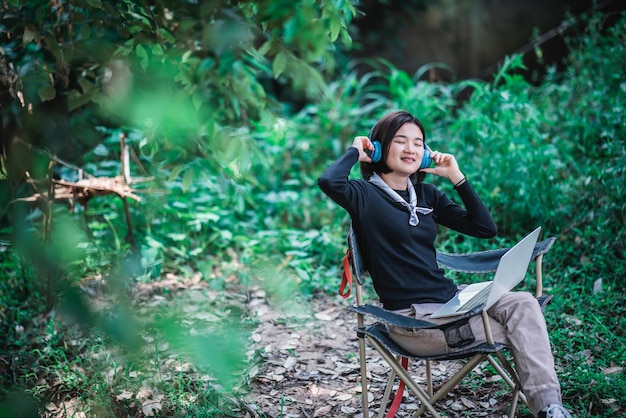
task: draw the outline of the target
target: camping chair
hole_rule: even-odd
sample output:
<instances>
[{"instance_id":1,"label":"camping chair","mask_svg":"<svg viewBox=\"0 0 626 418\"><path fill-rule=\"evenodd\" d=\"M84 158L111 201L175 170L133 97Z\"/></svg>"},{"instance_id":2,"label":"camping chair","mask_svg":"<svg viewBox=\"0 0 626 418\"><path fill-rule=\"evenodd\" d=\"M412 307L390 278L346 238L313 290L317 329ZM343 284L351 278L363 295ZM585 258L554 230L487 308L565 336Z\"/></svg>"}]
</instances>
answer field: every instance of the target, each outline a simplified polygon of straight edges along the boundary
<instances>
[{"instance_id":1,"label":"camping chair","mask_svg":"<svg viewBox=\"0 0 626 418\"><path fill-rule=\"evenodd\" d=\"M402 394L405 386L422 402L420 407L411 417L422 416L427 410L434 417L440 417L434 406L435 402L445 396L475 368L483 362L488 361L511 389L512 395L509 417L514 417L519 399L528 404L522 392L518 376L513 366L503 354L506 345L493 342L487 314L481 306L442 325L439 325L397 314L374 305L363 303L362 296L363 275L367 272L359 251L355 233L351 224L348 236L348 250L343 262L344 275L339 292L344 298L350 296L352 285L352 273L355 277L355 302L349 309L357 314L357 324L355 328L359 343L363 417L369 418L368 387L366 361L366 343L372 346L389 365L391 369L379 411L378 417L383 418L397 376L400 380L399 387L386 416L391 417L395 415L402 401ZM442 355L424 356L416 356L403 350L389 337L385 324L410 328L439 329L443 331L450 347L460 346L464 343L458 339L458 327L464 325L473 315L482 315L487 341L477 346ZM437 253L437 262L453 271L471 273L486 273L495 271L500 258L509 248L462 254ZM542 282L542 257L553 245L556 238L552 237L536 244L531 261L535 261L536 290L535 295L542 310L552 297L543 295ZM448 360L461 360L465 364L433 394L431 368L431 361L446 361ZM408 359L424 361L426 369L426 389L419 385L413 380L408 371ZM365 316L373 318L376 322L366 325Z\"/></svg>"}]
</instances>

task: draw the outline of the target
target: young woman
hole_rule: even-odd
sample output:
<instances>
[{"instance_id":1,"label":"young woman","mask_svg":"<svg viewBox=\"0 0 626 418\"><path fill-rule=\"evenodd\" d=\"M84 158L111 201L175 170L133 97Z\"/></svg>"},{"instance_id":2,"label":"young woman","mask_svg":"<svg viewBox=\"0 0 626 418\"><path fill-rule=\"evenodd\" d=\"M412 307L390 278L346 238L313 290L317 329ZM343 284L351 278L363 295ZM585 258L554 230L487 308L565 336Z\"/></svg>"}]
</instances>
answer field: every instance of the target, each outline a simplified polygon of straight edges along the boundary
<instances>
[{"instance_id":1,"label":"young woman","mask_svg":"<svg viewBox=\"0 0 626 418\"><path fill-rule=\"evenodd\" d=\"M419 169L426 147L424 127L418 119L406 112L399 111L385 115L374 127L368 136L357 136L348 150L324 172L318 181L319 188L350 214L361 252L380 300L386 309L439 324L446 320L431 319L430 315L457 293L457 287L437 265L435 245L438 224L479 239L496 236L497 228L489 212L459 167L453 155L436 151L429 152L435 167ZM537 417L572 417L561 404L561 393L544 318L539 305L531 294L524 292L509 292L487 311L494 339L511 347L524 392L528 398L531 410ZM452 352L440 330L417 330L389 326L390 337L406 350L417 355ZM433 185L423 182L426 173L449 179L464 205L458 205ZM469 319L476 345L486 340L481 316ZM382 159L374 163L367 152L374 149L374 140L381 143ZM359 162L364 180L349 180L349 174L355 162Z\"/></svg>"}]
</instances>

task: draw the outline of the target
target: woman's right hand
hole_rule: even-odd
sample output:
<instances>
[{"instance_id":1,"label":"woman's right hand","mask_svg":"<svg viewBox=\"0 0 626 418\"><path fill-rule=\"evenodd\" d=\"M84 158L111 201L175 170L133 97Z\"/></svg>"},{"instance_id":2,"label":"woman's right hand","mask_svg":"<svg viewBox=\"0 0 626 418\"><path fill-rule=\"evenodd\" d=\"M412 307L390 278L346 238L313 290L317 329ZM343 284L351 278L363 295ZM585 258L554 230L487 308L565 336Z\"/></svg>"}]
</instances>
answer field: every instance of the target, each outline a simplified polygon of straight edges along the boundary
<instances>
[{"instance_id":1,"label":"woman's right hand","mask_svg":"<svg viewBox=\"0 0 626 418\"><path fill-rule=\"evenodd\" d=\"M372 161L369 155L364 151L367 149L373 151L374 147L370 139L366 136L358 136L354 138L352 145L354 147L359 151L359 157L358 162L366 162L371 163Z\"/></svg>"}]
</instances>

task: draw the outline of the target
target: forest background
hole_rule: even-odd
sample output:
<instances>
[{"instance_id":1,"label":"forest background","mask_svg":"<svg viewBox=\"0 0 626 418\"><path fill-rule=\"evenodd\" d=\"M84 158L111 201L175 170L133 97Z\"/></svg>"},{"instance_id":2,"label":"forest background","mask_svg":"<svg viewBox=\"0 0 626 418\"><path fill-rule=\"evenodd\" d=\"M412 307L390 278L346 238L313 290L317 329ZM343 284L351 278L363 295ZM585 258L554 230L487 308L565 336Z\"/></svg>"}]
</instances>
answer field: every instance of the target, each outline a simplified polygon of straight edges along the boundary
<instances>
[{"instance_id":1,"label":"forest background","mask_svg":"<svg viewBox=\"0 0 626 418\"><path fill-rule=\"evenodd\" d=\"M561 29L566 52L558 62L545 61L539 36L528 53L507 55L488 78L458 79L447 63L431 63L411 72L359 51L359 2L344 0L157 2L46 1L4 0L0 3L0 98L2 153L0 160L0 416L41 416L51 401L81 399L80 407L91 416L128 416L136 400L112 395L113 386L139 373L155 376L150 360L158 356L161 340L178 353L175 379L153 379L161 398L152 415L232 416L239 395L247 390L248 338L255 321L242 303L232 303L226 311L220 304L232 289L262 289L276 307L306 302L317 295L336 292L349 217L319 192L315 181L325 167L345 150L354 136L365 133L383 112L405 108L425 121L431 147L453 151L494 216L501 232L495 240L479 241L441 230L437 243L442 251L473 251L509 245L538 224L558 242L546 260L546 290L557 296L545 311L567 406L578 416L616 417L626 410L625 276L626 272L626 119L626 17L622 12L601 10L564 18ZM204 324L201 330L185 316L185 306L139 306L135 297L144 284L193 282L219 296L203 300ZM75 183L86 177L117 180L125 172L124 200L114 195L70 199L71 208L48 199L59 181ZM169 285L162 285L158 297L176 301ZM429 2L412 1L406 7L428 7ZM93 293L105 296L106 303L94 303ZM429 178L451 195L449 186Z\"/></svg>"}]
</instances>

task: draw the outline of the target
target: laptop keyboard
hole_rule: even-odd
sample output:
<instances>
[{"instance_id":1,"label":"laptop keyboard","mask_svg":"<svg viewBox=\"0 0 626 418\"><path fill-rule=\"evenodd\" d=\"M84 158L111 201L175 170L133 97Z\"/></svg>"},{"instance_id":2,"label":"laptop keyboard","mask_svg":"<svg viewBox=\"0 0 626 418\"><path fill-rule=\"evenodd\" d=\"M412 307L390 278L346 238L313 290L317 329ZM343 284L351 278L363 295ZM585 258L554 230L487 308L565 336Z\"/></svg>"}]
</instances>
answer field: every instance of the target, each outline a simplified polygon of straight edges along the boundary
<instances>
[{"instance_id":1,"label":"laptop keyboard","mask_svg":"<svg viewBox=\"0 0 626 418\"><path fill-rule=\"evenodd\" d=\"M492 285L494 283L490 283L490 284L486 286L469 300L466 304L463 305L461 309L464 311L469 311L482 304L486 303L488 299Z\"/></svg>"}]
</instances>

